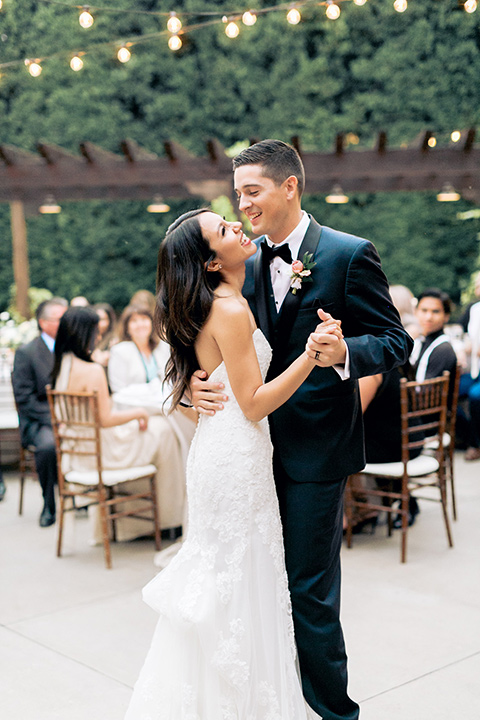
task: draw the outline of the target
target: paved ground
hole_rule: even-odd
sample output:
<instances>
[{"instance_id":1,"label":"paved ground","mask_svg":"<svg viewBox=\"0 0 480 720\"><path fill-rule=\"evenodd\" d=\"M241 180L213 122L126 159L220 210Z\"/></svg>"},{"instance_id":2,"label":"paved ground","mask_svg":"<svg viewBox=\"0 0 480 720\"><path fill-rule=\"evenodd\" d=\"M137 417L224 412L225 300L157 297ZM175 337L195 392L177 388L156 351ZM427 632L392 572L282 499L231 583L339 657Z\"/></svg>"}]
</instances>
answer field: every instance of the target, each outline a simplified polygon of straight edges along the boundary
<instances>
[{"instance_id":1,"label":"paved ground","mask_svg":"<svg viewBox=\"0 0 480 720\"><path fill-rule=\"evenodd\" d=\"M88 546L88 520L79 518L68 529L64 558L56 559L54 549L56 529L37 526L41 503L39 487L32 481L28 483L22 518L17 515L18 483L15 474L7 474L7 494L0 508L1 549L0 554L0 717L4 720L122 720L132 688L149 645L156 618L155 613L141 602L140 588L155 574L153 542L144 540L120 544L113 547L113 570L105 570L101 548ZM361 720L478 720L480 716L480 462L466 464L459 453L456 464L459 517L453 528L455 547L448 550L439 505L421 502L421 515L409 534L408 564L400 565L398 532L388 540L384 527L377 528L375 535L355 536L353 549L343 551L343 621L350 661L350 694L362 704Z\"/></svg>"}]
</instances>

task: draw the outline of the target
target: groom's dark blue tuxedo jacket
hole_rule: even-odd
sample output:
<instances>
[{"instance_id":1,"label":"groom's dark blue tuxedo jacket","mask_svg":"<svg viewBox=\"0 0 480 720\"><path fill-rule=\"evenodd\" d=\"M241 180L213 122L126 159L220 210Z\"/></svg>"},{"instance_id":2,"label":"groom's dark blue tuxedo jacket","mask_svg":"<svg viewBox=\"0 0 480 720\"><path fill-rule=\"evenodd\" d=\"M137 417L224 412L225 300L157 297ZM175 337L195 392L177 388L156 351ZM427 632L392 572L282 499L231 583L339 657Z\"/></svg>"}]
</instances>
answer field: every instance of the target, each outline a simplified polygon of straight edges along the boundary
<instances>
[{"instance_id":1,"label":"groom's dark blue tuxedo jacket","mask_svg":"<svg viewBox=\"0 0 480 720\"><path fill-rule=\"evenodd\" d=\"M278 315L275 308L269 268L260 250L247 262L246 276L243 293L249 302L257 323L273 347L273 358L267 380L280 374L304 349L309 335L320 321L316 309L321 308L342 322L342 329L348 348L350 360L350 379L342 380L335 369L316 367L290 400L270 416L273 443L287 474L296 481L332 481L361 470L365 464L362 417L358 386L359 377L385 372L406 362L411 351L412 341L402 326L389 294L387 280L382 270L376 249L369 241L321 226L312 217L297 258L302 261L306 251L313 254L312 283L305 282L295 295L289 290Z\"/></svg>"}]
</instances>

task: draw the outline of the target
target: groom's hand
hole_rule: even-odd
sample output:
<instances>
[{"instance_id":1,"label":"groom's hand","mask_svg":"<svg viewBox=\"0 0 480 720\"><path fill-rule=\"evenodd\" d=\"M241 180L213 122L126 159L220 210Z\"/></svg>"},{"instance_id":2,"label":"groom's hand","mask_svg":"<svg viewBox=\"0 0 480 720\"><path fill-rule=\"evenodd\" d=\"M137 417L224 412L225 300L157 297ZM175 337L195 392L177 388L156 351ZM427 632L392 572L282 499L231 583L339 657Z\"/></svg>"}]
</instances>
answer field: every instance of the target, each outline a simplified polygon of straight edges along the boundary
<instances>
[{"instance_id":1,"label":"groom's hand","mask_svg":"<svg viewBox=\"0 0 480 720\"><path fill-rule=\"evenodd\" d=\"M341 329L341 321L336 320L329 314L320 309L317 312L322 321L316 328L314 332L310 335L306 345L306 351L308 356L320 367L330 367L336 365L344 365L346 358L346 346Z\"/></svg>"},{"instance_id":2,"label":"groom's hand","mask_svg":"<svg viewBox=\"0 0 480 720\"><path fill-rule=\"evenodd\" d=\"M197 370L193 375L190 382L190 391L192 404L199 413L213 416L219 410L223 410L223 402L228 401L228 396L222 393L225 384L210 381L206 372L202 370Z\"/></svg>"}]
</instances>

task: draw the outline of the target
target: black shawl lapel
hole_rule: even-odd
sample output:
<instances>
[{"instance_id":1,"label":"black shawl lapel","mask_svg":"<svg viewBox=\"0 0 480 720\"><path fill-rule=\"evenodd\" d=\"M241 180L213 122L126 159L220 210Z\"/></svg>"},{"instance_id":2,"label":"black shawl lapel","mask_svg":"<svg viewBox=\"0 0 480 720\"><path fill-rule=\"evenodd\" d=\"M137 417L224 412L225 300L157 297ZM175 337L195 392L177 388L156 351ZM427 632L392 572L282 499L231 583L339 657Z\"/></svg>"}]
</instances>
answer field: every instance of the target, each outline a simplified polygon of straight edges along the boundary
<instances>
[{"instance_id":1,"label":"black shawl lapel","mask_svg":"<svg viewBox=\"0 0 480 720\"><path fill-rule=\"evenodd\" d=\"M259 245L254 262L254 277L255 297L259 326L267 339L271 344L273 335L272 321L268 306L268 295L271 284L267 264L265 263L264 256Z\"/></svg>"},{"instance_id":2,"label":"black shawl lapel","mask_svg":"<svg viewBox=\"0 0 480 720\"><path fill-rule=\"evenodd\" d=\"M282 344L286 342L290 336L301 301L305 289L302 286L295 295L290 289L287 294L283 303L276 328L277 332L277 338L281 339ZM301 262L306 252L311 253L314 258L323 228L311 217L311 221L299 250L298 258Z\"/></svg>"}]
</instances>

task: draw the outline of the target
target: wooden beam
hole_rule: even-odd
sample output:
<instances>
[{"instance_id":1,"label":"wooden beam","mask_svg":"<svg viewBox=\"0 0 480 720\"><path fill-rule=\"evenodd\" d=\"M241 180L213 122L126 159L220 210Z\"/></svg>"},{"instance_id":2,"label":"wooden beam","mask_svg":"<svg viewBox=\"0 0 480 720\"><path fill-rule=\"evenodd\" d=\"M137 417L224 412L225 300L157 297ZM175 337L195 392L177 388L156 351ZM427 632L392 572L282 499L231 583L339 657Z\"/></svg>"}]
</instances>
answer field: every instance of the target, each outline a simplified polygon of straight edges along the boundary
<instances>
[{"instance_id":1,"label":"wooden beam","mask_svg":"<svg viewBox=\"0 0 480 720\"><path fill-rule=\"evenodd\" d=\"M122 157L104 149L90 142L87 141L80 143L80 149L82 154L89 164L94 165L100 164L103 165L122 162L123 158Z\"/></svg>"},{"instance_id":2,"label":"wooden beam","mask_svg":"<svg viewBox=\"0 0 480 720\"><path fill-rule=\"evenodd\" d=\"M210 198L214 187L233 182L231 161L218 141L212 139L207 146L208 157L195 157L173 142L165 143L167 157L146 156L130 141L124 141L123 156L112 154L85 143L85 152L91 161L60 152L55 146L43 146L48 162L10 146L0 146L0 202L20 201L39 204L48 193L58 200L146 200L160 193L165 199L197 196L201 188ZM342 135L337 136L335 152L302 152L302 159L305 166L308 194L326 194L336 182L347 192L439 191L448 181L460 192L467 190L471 198L480 193L480 148L474 146L475 130L471 131L453 146L421 149L432 133L423 134L416 147L387 149L386 133L379 133L376 148L371 150L344 150Z\"/></svg>"},{"instance_id":3,"label":"wooden beam","mask_svg":"<svg viewBox=\"0 0 480 720\"><path fill-rule=\"evenodd\" d=\"M155 154L145 149L133 140L127 138L121 142L120 147L127 160L132 163L135 162L147 160L154 160L159 157Z\"/></svg>"},{"instance_id":4,"label":"wooden beam","mask_svg":"<svg viewBox=\"0 0 480 720\"><path fill-rule=\"evenodd\" d=\"M75 155L56 145L48 143L38 143L37 148L39 152L46 161L49 166L60 165L83 165L83 161L80 157Z\"/></svg>"},{"instance_id":5,"label":"wooden beam","mask_svg":"<svg viewBox=\"0 0 480 720\"><path fill-rule=\"evenodd\" d=\"M28 319L31 317L28 294L29 286L29 268L26 224L23 203L19 201L14 201L10 202L11 214L12 248L14 280L15 284L15 305L17 310L24 318Z\"/></svg>"}]
</instances>

